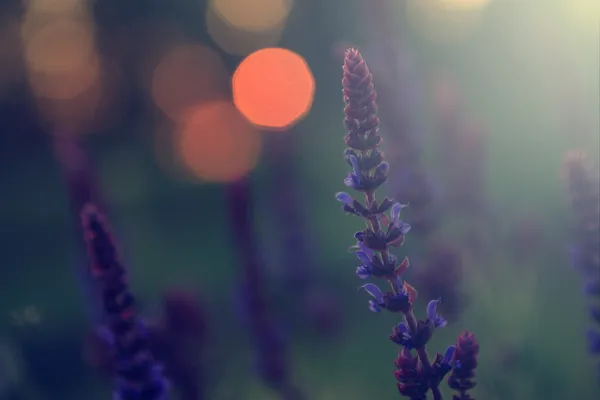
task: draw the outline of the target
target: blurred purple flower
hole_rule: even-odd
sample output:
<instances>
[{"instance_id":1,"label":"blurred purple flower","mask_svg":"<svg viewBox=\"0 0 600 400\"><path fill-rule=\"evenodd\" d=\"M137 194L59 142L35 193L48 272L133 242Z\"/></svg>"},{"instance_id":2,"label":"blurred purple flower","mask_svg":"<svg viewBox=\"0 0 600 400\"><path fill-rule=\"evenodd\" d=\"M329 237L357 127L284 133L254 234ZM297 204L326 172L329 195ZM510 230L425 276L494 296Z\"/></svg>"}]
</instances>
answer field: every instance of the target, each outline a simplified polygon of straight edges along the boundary
<instances>
[{"instance_id":1,"label":"blurred purple flower","mask_svg":"<svg viewBox=\"0 0 600 400\"><path fill-rule=\"evenodd\" d=\"M120 400L136 400L140 399L163 400L168 398L168 384L164 376L162 366L156 363L149 346L147 327L139 320L134 309L135 299L129 288L127 281L127 272L118 258L118 254L104 219L94 204L88 204L83 208L81 215L90 261L90 273L96 280L102 299L102 306L106 318L110 341L114 346L116 383L114 398Z\"/></svg>"}]
</instances>

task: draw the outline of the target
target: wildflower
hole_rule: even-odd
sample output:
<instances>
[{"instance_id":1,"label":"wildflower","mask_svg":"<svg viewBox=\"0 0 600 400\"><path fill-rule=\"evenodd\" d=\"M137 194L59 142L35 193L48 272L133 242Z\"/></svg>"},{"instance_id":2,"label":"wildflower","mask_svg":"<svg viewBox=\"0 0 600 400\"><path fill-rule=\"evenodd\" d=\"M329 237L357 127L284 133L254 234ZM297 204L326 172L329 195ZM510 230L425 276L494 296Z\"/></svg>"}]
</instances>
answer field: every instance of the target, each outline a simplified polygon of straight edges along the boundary
<instances>
[{"instance_id":1,"label":"wildflower","mask_svg":"<svg viewBox=\"0 0 600 400\"><path fill-rule=\"evenodd\" d=\"M398 382L397 385L400 394L413 400L425 400L429 389L429 383L426 374L425 374L417 356L413 356L410 350L405 347L399 351L398 358L394 361L397 369L394 374Z\"/></svg>"},{"instance_id":2,"label":"wildflower","mask_svg":"<svg viewBox=\"0 0 600 400\"><path fill-rule=\"evenodd\" d=\"M403 347L396 361L397 369L395 373L400 394L415 400L425 400L430 389L435 400L443 399L438 385L452 367L451 358L456 356L454 346L449 347L443 356L436 354L432 363L425 348L435 329L446 326L446 320L437 313L438 300L430 301L427 307L427 319L418 321L413 312L413 303L418 292L401 278L409 263L407 257L401 262L390 252L390 248L401 246L412 226L400 219L402 208L407 206L386 197L380 204L375 197L375 190L386 182L389 170L389 166L380 150L381 138L378 134L379 119L376 114L377 108L375 102L376 97L371 74L363 58L356 49L348 49L345 54L342 84L346 106L344 123L347 131L345 137L346 146L345 158L351 170L344 181L345 185L365 195L365 205L347 193L339 191L335 198L343 204L342 210L350 214L362 217L365 221L365 228L354 235L357 242L353 248L360 264L356 269L356 274L361 280L373 277L387 280L392 289L384 293L375 283L368 283L359 287L373 297L369 301L370 310L378 313L383 309L404 315L404 321L395 326L390 339ZM410 349L415 349L417 354L414 358Z\"/></svg>"},{"instance_id":3,"label":"wildflower","mask_svg":"<svg viewBox=\"0 0 600 400\"><path fill-rule=\"evenodd\" d=\"M414 299L414 294L411 293L405 284L401 283L398 276L394 287L399 288L394 291L383 293L376 284L369 283L360 287L373 297L373 299L369 301L369 307L372 312L380 312L382 308L384 308L391 312L408 312Z\"/></svg>"},{"instance_id":4,"label":"wildflower","mask_svg":"<svg viewBox=\"0 0 600 400\"><path fill-rule=\"evenodd\" d=\"M416 332L411 332L407 322L402 322L396 325L393 329L393 333L390 337L390 340L402 346L413 349L425 346L432 337L434 329L446 327L447 321L437 314L437 306L440 302L440 300L431 300L427 307L427 319L418 321Z\"/></svg>"},{"instance_id":5,"label":"wildflower","mask_svg":"<svg viewBox=\"0 0 600 400\"><path fill-rule=\"evenodd\" d=\"M126 271L120 261L115 247L106 225L104 218L92 204L88 204L83 209L81 215L84 232L91 264L90 266L92 275L97 280L102 296L103 311L108 319L108 335L110 335L110 342L114 343L115 359L116 386L114 400L135 400L139 399L162 400L167 398L168 385L163 375L162 367L155 362L148 343L148 333L145 327L137 317L134 309L135 299L129 288L126 278Z\"/></svg>"},{"instance_id":6,"label":"wildflower","mask_svg":"<svg viewBox=\"0 0 600 400\"><path fill-rule=\"evenodd\" d=\"M479 350L479 346L473 333L466 331L459 335L455 348L451 363L453 368L448 379L448 384L451 389L459 392L460 396L458 399L463 400L467 400L471 399L467 392L475 387L476 383L474 382L475 372L478 363L477 358Z\"/></svg>"}]
</instances>

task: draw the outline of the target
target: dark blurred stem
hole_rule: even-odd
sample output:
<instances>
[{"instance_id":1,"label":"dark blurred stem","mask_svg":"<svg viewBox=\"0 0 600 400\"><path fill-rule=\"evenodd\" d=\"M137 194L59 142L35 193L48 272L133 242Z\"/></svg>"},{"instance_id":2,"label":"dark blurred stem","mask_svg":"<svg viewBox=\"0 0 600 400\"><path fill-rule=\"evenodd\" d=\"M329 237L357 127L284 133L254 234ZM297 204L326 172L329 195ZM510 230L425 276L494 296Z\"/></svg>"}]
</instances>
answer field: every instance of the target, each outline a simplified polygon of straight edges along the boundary
<instances>
[{"instance_id":1,"label":"dark blurred stem","mask_svg":"<svg viewBox=\"0 0 600 400\"><path fill-rule=\"evenodd\" d=\"M75 134L55 133L53 137L53 147L55 158L60 163L62 177L67 189L68 199L73 219L73 230L78 238L84 237L79 216L84 205L90 202L100 205L102 204L99 192L97 179L87 153L84 148L79 137ZM92 293L93 283L85 266L87 262L83 256L85 246L82 240L78 239L77 260L74 264L75 273L82 287L84 296L88 299L92 321L98 321L101 313L97 299Z\"/></svg>"},{"instance_id":2,"label":"dark blurred stem","mask_svg":"<svg viewBox=\"0 0 600 400\"><path fill-rule=\"evenodd\" d=\"M268 343L267 347L263 342L268 338L274 339L275 322L271 316L265 295L264 280L262 268L262 261L258 249L253 228L251 192L249 178L242 178L228 186L228 204L233 236L240 260L242 260L241 276L247 297L246 302L250 316L250 329L258 352L257 357L270 360L274 357L282 364L286 362L285 348L283 344ZM293 400L302 398L300 394L289 382L287 365L276 365L271 367L280 367L284 371L262 371L268 374L275 373L279 382L264 382L268 384L276 384L280 395L283 400ZM263 354L266 352L278 352L278 354Z\"/></svg>"}]
</instances>

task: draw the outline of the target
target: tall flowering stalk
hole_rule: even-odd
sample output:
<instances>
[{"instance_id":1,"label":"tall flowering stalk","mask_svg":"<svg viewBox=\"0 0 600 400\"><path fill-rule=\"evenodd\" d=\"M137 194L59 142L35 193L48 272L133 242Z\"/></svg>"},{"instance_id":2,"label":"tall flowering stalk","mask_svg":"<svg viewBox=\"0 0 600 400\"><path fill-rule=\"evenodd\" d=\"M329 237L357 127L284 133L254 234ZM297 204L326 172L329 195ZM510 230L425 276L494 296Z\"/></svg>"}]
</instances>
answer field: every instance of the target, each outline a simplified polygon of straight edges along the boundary
<instances>
[{"instance_id":1,"label":"tall flowering stalk","mask_svg":"<svg viewBox=\"0 0 600 400\"><path fill-rule=\"evenodd\" d=\"M284 400L298 400L304 398L301 392L291 382L286 344L282 337L275 320L272 316L266 297L263 273L263 261L259 253L258 244L255 239L253 229L251 196L248 178L243 178L229 185L228 194L230 217L235 244L241 260L242 290L242 299L246 308L251 338L254 342L256 353L258 371L262 380L265 384L279 393Z\"/></svg>"},{"instance_id":2,"label":"tall flowering stalk","mask_svg":"<svg viewBox=\"0 0 600 400\"><path fill-rule=\"evenodd\" d=\"M571 205L575 218L575 239L573 264L583 275L585 282L585 292L594 303L590 308L590 315L596 326L590 328L587 335L588 341L588 349L591 355L596 357L600 356L600 183L598 173L598 167L594 168L584 153L575 151L568 154L565 161L565 170L569 194L571 199ZM597 367L597 378L600 383L600 362Z\"/></svg>"},{"instance_id":3,"label":"tall flowering stalk","mask_svg":"<svg viewBox=\"0 0 600 400\"><path fill-rule=\"evenodd\" d=\"M395 374L400 395L415 400L425 400L430 390L435 400L443 399L439 384L452 369L448 385L459 393L453 398L463 400L471 399L466 391L476 386L472 380L477 362L478 346L473 335L466 332L459 337L456 346L449 346L443 354L437 353L433 358L429 357L426 347L436 329L444 327L448 322L437 313L437 307L441 300L433 300L428 303L425 319L418 320L413 311L413 304L417 294L416 290L402 279L402 275L409 265L409 258L400 259L391 254L390 248L401 246L411 226L400 219L401 210L404 206L386 197L380 202L375 199L375 191L386 182L389 168L382 152L378 150L382 140L378 133L379 121L377 116L376 95L371 74L361 54L356 49L348 49L345 54L343 69L343 95L346 106L344 122L347 132L345 136L346 145L345 158L352 170L344 181L346 186L365 195L365 204L344 192L337 193L336 198L343 203L343 212L364 218L367 227L355 234L356 243L356 255L361 263L356 270L357 277L364 279L372 277L386 280L392 289L384 293L376 284L368 283L361 287L374 298L368 302L370 310L377 313L384 309L391 312L403 314L403 321L394 326L390 339L402 347L395 363L397 368Z\"/></svg>"},{"instance_id":4,"label":"tall flowering stalk","mask_svg":"<svg viewBox=\"0 0 600 400\"><path fill-rule=\"evenodd\" d=\"M102 307L108 328L107 336L111 343L114 353L116 382L113 400L166 400L168 396L168 385L163 375L162 368L155 360L149 348L149 339L147 329L138 318L134 309L135 299L129 288L126 270L119 260L116 248L108 229L104 218L93 204L87 204L80 213L90 261L91 275L95 278L101 298Z\"/></svg>"},{"instance_id":5,"label":"tall flowering stalk","mask_svg":"<svg viewBox=\"0 0 600 400\"><path fill-rule=\"evenodd\" d=\"M266 142L269 153L269 181L267 196L269 200L269 213L272 217L271 233L268 239L268 246L278 246L282 251L277 261L281 266L281 276L278 283L279 294L283 295L282 304L287 307L285 315L291 318L294 325L309 328L319 334L330 336L338 331L341 321L341 314L336 297L329 288L320 283L315 254L317 250L312 241L313 237L306 223L305 207L302 201L300 182L294 163L296 131L291 130L282 135L270 135ZM294 292L294 297L285 294Z\"/></svg>"}]
</instances>

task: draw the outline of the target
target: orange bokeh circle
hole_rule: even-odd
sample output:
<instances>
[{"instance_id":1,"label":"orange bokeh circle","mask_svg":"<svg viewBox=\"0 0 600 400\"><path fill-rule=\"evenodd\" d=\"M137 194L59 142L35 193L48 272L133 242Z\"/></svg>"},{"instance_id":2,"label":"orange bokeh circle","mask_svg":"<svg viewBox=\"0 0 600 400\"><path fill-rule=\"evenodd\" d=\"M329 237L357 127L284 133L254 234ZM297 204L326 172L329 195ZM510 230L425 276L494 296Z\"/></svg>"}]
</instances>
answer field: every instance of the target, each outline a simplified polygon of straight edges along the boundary
<instances>
[{"instance_id":1,"label":"orange bokeh circle","mask_svg":"<svg viewBox=\"0 0 600 400\"><path fill-rule=\"evenodd\" d=\"M177 152L183 165L198 178L204 181L219 182L228 182L239 178L250 172L256 165L260 151L261 145L260 133L250 124L230 102L222 100L206 102L190 110L182 120L179 132L177 134Z\"/></svg>"},{"instance_id":2,"label":"orange bokeh circle","mask_svg":"<svg viewBox=\"0 0 600 400\"><path fill-rule=\"evenodd\" d=\"M313 75L305 60L299 55L289 50L281 48L266 48L255 52L246 57L240 64L233 75L233 87L234 103L243 115L254 124L267 128L284 129L294 124L304 117L311 108L314 97L315 84Z\"/></svg>"}]
</instances>

